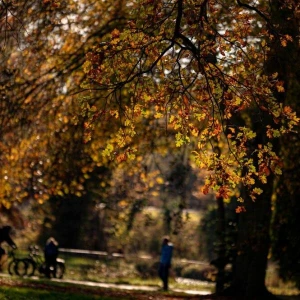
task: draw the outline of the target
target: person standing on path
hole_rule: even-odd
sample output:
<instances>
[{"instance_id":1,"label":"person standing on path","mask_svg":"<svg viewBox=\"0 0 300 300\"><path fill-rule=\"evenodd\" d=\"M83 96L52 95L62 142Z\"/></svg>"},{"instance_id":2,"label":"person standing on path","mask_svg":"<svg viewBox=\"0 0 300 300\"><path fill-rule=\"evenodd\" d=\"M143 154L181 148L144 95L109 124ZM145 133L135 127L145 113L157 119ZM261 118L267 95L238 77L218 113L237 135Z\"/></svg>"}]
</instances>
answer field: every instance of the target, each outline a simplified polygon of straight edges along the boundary
<instances>
[{"instance_id":1,"label":"person standing on path","mask_svg":"<svg viewBox=\"0 0 300 300\"><path fill-rule=\"evenodd\" d=\"M172 255L173 251L173 245L170 241L168 236L165 236L163 239L161 251L160 261L159 268L159 276L161 279L163 283L163 290L167 291L168 290L168 286L169 270L171 266Z\"/></svg>"},{"instance_id":2,"label":"person standing on path","mask_svg":"<svg viewBox=\"0 0 300 300\"><path fill-rule=\"evenodd\" d=\"M51 276L51 268L53 268L53 276L56 277L56 260L58 256L59 251L58 250L58 242L52 237L51 237L47 240L44 251L44 255L46 266L46 275L49 279Z\"/></svg>"}]
</instances>

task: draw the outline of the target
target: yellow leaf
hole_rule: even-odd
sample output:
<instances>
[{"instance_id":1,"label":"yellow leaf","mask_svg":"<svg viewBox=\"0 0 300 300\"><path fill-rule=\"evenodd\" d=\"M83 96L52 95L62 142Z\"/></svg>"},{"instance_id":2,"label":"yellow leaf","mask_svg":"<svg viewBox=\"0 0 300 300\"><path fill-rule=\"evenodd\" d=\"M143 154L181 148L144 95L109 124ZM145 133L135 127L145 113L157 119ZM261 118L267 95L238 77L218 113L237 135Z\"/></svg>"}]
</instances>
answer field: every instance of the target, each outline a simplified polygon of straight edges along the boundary
<instances>
[{"instance_id":1,"label":"yellow leaf","mask_svg":"<svg viewBox=\"0 0 300 300\"><path fill-rule=\"evenodd\" d=\"M255 194L259 195L263 193L263 190L259 188L254 188L253 191Z\"/></svg>"},{"instance_id":2,"label":"yellow leaf","mask_svg":"<svg viewBox=\"0 0 300 300\"><path fill-rule=\"evenodd\" d=\"M163 184L164 182L164 181L162 177L158 177L157 179L156 177L156 182L159 184Z\"/></svg>"},{"instance_id":3,"label":"yellow leaf","mask_svg":"<svg viewBox=\"0 0 300 300\"><path fill-rule=\"evenodd\" d=\"M163 116L163 114L158 112L153 116L157 119L164 117Z\"/></svg>"},{"instance_id":4,"label":"yellow leaf","mask_svg":"<svg viewBox=\"0 0 300 300\"><path fill-rule=\"evenodd\" d=\"M92 64L90 61L86 61L83 65L83 69L85 73L88 73L90 71Z\"/></svg>"},{"instance_id":5,"label":"yellow leaf","mask_svg":"<svg viewBox=\"0 0 300 300\"><path fill-rule=\"evenodd\" d=\"M274 171L274 173L278 175L282 175L282 171L280 167L278 166L277 165Z\"/></svg>"},{"instance_id":6,"label":"yellow leaf","mask_svg":"<svg viewBox=\"0 0 300 300\"><path fill-rule=\"evenodd\" d=\"M278 92L285 92L285 90L283 86L281 85L277 85L276 87Z\"/></svg>"},{"instance_id":7,"label":"yellow leaf","mask_svg":"<svg viewBox=\"0 0 300 300\"><path fill-rule=\"evenodd\" d=\"M287 41L285 39L281 39L281 45L284 47L288 46L287 45Z\"/></svg>"}]
</instances>

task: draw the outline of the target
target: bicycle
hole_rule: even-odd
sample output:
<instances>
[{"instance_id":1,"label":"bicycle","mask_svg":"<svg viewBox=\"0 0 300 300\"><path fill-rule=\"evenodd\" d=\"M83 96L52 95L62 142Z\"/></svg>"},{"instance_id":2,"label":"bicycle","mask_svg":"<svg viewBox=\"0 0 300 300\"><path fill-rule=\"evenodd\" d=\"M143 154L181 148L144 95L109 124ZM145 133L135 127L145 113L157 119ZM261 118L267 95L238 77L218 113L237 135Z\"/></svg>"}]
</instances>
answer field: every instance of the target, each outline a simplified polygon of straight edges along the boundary
<instances>
[{"instance_id":1,"label":"bicycle","mask_svg":"<svg viewBox=\"0 0 300 300\"><path fill-rule=\"evenodd\" d=\"M50 278L52 277L62 279L65 271L65 262L63 259L59 258L56 259L56 273L55 271L55 267L50 265L50 269L48 273L46 264L43 257L40 253L39 248L38 246L30 246L29 248L30 252L28 257L21 260L25 263L26 275L30 277L30 276L34 276L36 269L40 274L47 275L49 274ZM17 268L18 270L18 265Z\"/></svg>"},{"instance_id":2,"label":"bicycle","mask_svg":"<svg viewBox=\"0 0 300 300\"><path fill-rule=\"evenodd\" d=\"M27 267L26 263L23 258L16 258L14 250L10 250L8 253L8 258L11 259L11 260L8 265L8 273L11 275L17 275L22 277L26 275L27 273Z\"/></svg>"}]
</instances>

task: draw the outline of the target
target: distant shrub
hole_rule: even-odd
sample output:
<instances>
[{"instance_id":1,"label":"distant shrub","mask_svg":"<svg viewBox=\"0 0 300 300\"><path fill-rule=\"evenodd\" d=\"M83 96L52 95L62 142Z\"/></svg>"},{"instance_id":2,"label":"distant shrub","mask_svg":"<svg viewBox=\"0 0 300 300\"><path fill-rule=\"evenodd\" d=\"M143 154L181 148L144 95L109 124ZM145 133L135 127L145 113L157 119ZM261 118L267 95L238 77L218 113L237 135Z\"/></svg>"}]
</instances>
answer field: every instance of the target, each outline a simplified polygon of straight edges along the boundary
<instances>
[{"instance_id":1,"label":"distant shrub","mask_svg":"<svg viewBox=\"0 0 300 300\"><path fill-rule=\"evenodd\" d=\"M158 275L159 262L155 262L147 260L142 260L144 261L140 261L136 262L135 267L136 271L138 272L141 277L141 278L145 279L150 278L157 277Z\"/></svg>"},{"instance_id":2,"label":"distant shrub","mask_svg":"<svg viewBox=\"0 0 300 300\"><path fill-rule=\"evenodd\" d=\"M178 261L174 261L176 262L172 263L172 270L176 277L183 277L182 274L182 272L184 268L187 265Z\"/></svg>"},{"instance_id":3,"label":"distant shrub","mask_svg":"<svg viewBox=\"0 0 300 300\"><path fill-rule=\"evenodd\" d=\"M195 265L191 265L182 269L181 274L182 277L191 279L207 281L214 281L216 269L212 267L203 266Z\"/></svg>"}]
</instances>

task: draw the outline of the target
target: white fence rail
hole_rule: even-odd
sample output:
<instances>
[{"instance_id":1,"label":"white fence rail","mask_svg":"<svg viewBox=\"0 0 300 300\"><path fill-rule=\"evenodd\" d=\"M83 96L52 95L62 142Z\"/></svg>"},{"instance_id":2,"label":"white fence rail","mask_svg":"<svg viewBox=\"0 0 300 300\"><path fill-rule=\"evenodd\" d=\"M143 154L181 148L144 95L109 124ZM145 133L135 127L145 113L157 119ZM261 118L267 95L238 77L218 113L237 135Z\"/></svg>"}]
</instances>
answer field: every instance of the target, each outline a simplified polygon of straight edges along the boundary
<instances>
[{"instance_id":1,"label":"white fence rail","mask_svg":"<svg viewBox=\"0 0 300 300\"><path fill-rule=\"evenodd\" d=\"M125 258L125 255L121 253L110 253L103 251L98 251L79 249L59 248L60 253L68 253L72 254L98 256L116 258ZM180 262L189 264L210 266L208 262L192 260L184 259L180 259ZM146 259L151 260L149 259L154 259L152 256L148 255L141 255L137 257L141 259Z\"/></svg>"}]
</instances>

